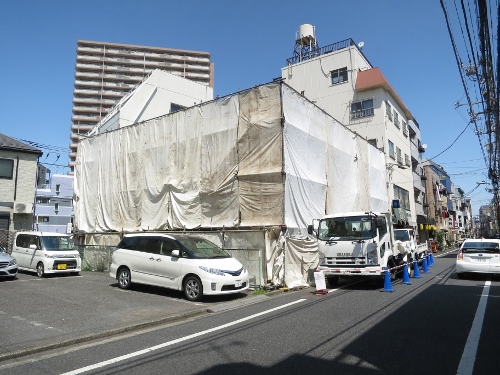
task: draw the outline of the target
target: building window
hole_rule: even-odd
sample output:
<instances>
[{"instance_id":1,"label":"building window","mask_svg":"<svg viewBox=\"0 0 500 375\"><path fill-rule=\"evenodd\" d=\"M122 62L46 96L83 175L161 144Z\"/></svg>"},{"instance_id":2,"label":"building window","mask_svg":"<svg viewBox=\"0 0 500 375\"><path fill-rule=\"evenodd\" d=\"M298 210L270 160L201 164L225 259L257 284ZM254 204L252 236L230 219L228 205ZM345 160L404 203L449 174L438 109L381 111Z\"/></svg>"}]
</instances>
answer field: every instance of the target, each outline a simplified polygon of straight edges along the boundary
<instances>
[{"instance_id":1,"label":"building window","mask_svg":"<svg viewBox=\"0 0 500 375\"><path fill-rule=\"evenodd\" d=\"M394 159L395 159L394 143L389 140L388 142L389 150L389 156Z\"/></svg>"},{"instance_id":2,"label":"building window","mask_svg":"<svg viewBox=\"0 0 500 375\"><path fill-rule=\"evenodd\" d=\"M0 178L11 179L13 178L14 160L12 159L0 159Z\"/></svg>"},{"instance_id":3,"label":"building window","mask_svg":"<svg viewBox=\"0 0 500 375\"><path fill-rule=\"evenodd\" d=\"M390 121L391 120L392 122L392 108L388 101L386 101L386 114Z\"/></svg>"},{"instance_id":4,"label":"building window","mask_svg":"<svg viewBox=\"0 0 500 375\"><path fill-rule=\"evenodd\" d=\"M56 188L55 191L56 193L60 193L60 184L56 184Z\"/></svg>"},{"instance_id":5,"label":"building window","mask_svg":"<svg viewBox=\"0 0 500 375\"><path fill-rule=\"evenodd\" d=\"M411 166L411 164L409 156L405 154L404 156L405 158L405 162L406 166Z\"/></svg>"},{"instance_id":6,"label":"building window","mask_svg":"<svg viewBox=\"0 0 500 375\"><path fill-rule=\"evenodd\" d=\"M370 139L369 138L368 143L375 147L377 147L377 139Z\"/></svg>"},{"instance_id":7,"label":"building window","mask_svg":"<svg viewBox=\"0 0 500 375\"><path fill-rule=\"evenodd\" d=\"M399 115L395 110L394 112L394 124L397 125L395 126L399 128L400 126Z\"/></svg>"},{"instance_id":8,"label":"building window","mask_svg":"<svg viewBox=\"0 0 500 375\"><path fill-rule=\"evenodd\" d=\"M401 164L403 163L401 149L397 147L396 146L397 161L400 165Z\"/></svg>"},{"instance_id":9,"label":"building window","mask_svg":"<svg viewBox=\"0 0 500 375\"><path fill-rule=\"evenodd\" d=\"M49 217L43 216L39 216L38 218L38 222L41 223L48 223L49 221Z\"/></svg>"},{"instance_id":10,"label":"building window","mask_svg":"<svg viewBox=\"0 0 500 375\"><path fill-rule=\"evenodd\" d=\"M0 230L8 230L10 222L9 224L10 219L9 215L0 214Z\"/></svg>"},{"instance_id":11,"label":"building window","mask_svg":"<svg viewBox=\"0 0 500 375\"><path fill-rule=\"evenodd\" d=\"M400 203L400 207L408 210L410 209L409 198L409 192L406 190L396 185L394 185L394 199L398 199Z\"/></svg>"},{"instance_id":12,"label":"building window","mask_svg":"<svg viewBox=\"0 0 500 375\"><path fill-rule=\"evenodd\" d=\"M50 198L46 197L37 197L36 199L36 203L39 204L49 204L50 202Z\"/></svg>"},{"instance_id":13,"label":"building window","mask_svg":"<svg viewBox=\"0 0 500 375\"><path fill-rule=\"evenodd\" d=\"M343 68L331 71L331 79L332 85L343 83L348 81L347 68L348 67Z\"/></svg>"},{"instance_id":14,"label":"building window","mask_svg":"<svg viewBox=\"0 0 500 375\"><path fill-rule=\"evenodd\" d=\"M355 119L357 118L369 116L373 116L374 114L373 103L373 99L366 99L368 100L364 100L351 103L351 119Z\"/></svg>"},{"instance_id":15,"label":"building window","mask_svg":"<svg viewBox=\"0 0 500 375\"><path fill-rule=\"evenodd\" d=\"M173 113L184 109L187 107L178 104L172 103L171 102L170 109L170 113Z\"/></svg>"},{"instance_id":16,"label":"building window","mask_svg":"<svg viewBox=\"0 0 500 375\"><path fill-rule=\"evenodd\" d=\"M55 203L54 206L54 211L57 211L55 212L59 211L59 203Z\"/></svg>"},{"instance_id":17,"label":"building window","mask_svg":"<svg viewBox=\"0 0 500 375\"><path fill-rule=\"evenodd\" d=\"M408 136L408 126L406 121L402 121L403 134L406 136Z\"/></svg>"}]
</instances>

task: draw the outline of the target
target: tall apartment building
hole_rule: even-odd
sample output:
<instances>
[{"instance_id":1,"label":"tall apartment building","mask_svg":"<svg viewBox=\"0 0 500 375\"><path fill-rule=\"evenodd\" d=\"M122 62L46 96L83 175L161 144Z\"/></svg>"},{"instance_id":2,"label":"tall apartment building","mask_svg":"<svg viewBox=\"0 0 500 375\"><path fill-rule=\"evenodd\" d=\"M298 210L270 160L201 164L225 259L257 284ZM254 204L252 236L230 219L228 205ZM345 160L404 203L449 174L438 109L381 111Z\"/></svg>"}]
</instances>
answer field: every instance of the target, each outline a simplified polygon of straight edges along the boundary
<instances>
[{"instance_id":1,"label":"tall apartment building","mask_svg":"<svg viewBox=\"0 0 500 375\"><path fill-rule=\"evenodd\" d=\"M73 174L78 142L81 135L91 130L123 96L140 83L155 69L165 70L171 74L188 79L201 84L213 87L214 75L213 65L210 60L210 53L206 52L103 42L79 40L77 44L76 70L75 74L72 124L71 128L70 159L69 165Z\"/></svg>"}]
</instances>

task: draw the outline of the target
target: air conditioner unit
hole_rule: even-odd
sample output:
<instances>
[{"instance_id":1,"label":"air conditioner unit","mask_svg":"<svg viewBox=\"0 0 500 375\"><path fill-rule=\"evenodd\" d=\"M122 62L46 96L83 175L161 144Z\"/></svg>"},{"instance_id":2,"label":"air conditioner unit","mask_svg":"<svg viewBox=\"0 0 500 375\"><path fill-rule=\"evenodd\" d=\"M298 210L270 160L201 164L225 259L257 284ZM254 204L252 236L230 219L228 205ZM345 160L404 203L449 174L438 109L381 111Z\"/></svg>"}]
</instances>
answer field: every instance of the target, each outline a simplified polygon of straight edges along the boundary
<instances>
[{"instance_id":1,"label":"air conditioner unit","mask_svg":"<svg viewBox=\"0 0 500 375\"><path fill-rule=\"evenodd\" d=\"M31 213L33 204L32 203L18 202L14 202L14 213Z\"/></svg>"}]
</instances>

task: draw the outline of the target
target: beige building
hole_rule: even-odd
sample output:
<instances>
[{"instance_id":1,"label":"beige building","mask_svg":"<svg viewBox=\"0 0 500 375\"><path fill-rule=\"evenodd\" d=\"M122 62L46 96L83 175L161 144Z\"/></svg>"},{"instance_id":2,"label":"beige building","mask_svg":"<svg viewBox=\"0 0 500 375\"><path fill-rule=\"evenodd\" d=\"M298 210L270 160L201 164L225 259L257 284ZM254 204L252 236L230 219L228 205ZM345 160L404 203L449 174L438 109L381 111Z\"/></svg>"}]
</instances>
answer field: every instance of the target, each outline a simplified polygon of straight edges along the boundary
<instances>
[{"instance_id":1,"label":"beige building","mask_svg":"<svg viewBox=\"0 0 500 375\"><path fill-rule=\"evenodd\" d=\"M118 101L147 77L156 69L164 70L173 75L191 80L197 83L213 88L214 74L213 65L210 60L210 53L206 52L103 42L79 40L77 44L72 121L69 165L72 173L74 169L78 142L80 135L88 132L101 120Z\"/></svg>"},{"instance_id":2,"label":"beige building","mask_svg":"<svg viewBox=\"0 0 500 375\"><path fill-rule=\"evenodd\" d=\"M33 223L33 205L35 197L35 191L37 179L37 168L38 158L42 155L41 151L0 133L0 231L25 230L23 229L31 230Z\"/></svg>"},{"instance_id":3,"label":"beige building","mask_svg":"<svg viewBox=\"0 0 500 375\"><path fill-rule=\"evenodd\" d=\"M285 82L354 132L358 134L384 153L387 173L387 188L389 205L394 200L399 200L400 208L390 206L386 208L394 213L394 222L404 226L411 226L417 228L417 214L426 222L426 215L423 205L423 199L425 188L421 181L422 168L421 164L422 154L425 150L420 141L420 129L413 115L379 68L373 67L362 51L362 42L358 45L351 38L318 48L313 26L306 24L300 26L293 57L287 60L287 65L282 68L282 78Z\"/></svg>"}]
</instances>

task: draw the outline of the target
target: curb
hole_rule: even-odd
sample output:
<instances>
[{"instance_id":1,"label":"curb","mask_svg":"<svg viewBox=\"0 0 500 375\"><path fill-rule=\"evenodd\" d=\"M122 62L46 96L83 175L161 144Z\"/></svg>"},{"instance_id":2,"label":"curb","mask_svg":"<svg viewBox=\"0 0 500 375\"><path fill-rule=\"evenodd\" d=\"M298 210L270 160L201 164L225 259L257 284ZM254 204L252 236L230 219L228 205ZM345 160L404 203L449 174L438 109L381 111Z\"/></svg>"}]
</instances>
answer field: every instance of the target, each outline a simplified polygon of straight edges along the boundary
<instances>
[{"instance_id":1,"label":"curb","mask_svg":"<svg viewBox=\"0 0 500 375\"><path fill-rule=\"evenodd\" d=\"M140 323L125 327L113 329L95 334L78 337L73 339L63 340L53 344L44 345L16 351L11 353L0 354L0 362L25 356L55 349L71 345L79 344L116 335L139 330L148 327L155 326L178 321L193 317L209 312L207 308L200 309L181 314L150 321Z\"/></svg>"}]
</instances>

